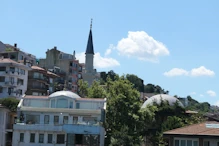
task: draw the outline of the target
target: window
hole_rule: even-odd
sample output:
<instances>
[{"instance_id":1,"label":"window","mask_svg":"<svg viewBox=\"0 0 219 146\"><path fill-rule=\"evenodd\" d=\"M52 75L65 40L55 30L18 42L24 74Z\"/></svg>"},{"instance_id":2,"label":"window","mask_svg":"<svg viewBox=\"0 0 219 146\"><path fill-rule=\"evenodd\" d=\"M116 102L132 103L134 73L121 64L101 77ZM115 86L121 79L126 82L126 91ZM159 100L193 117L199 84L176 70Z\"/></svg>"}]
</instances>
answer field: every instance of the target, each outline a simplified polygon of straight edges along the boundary
<instances>
[{"instance_id":1,"label":"window","mask_svg":"<svg viewBox=\"0 0 219 146\"><path fill-rule=\"evenodd\" d=\"M29 124L39 124L40 122L40 115L26 115L26 123Z\"/></svg>"},{"instance_id":2,"label":"window","mask_svg":"<svg viewBox=\"0 0 219 146\"><path fill-rule=\"evenodd\" d=\"M30 136L30 143L34 143L35 141L35 133L31 133Z\"/></svg>"},{"instance_id":3,"label":"window","mask_svg":"<svg viewBox=\"0 0 219 146\"><path fill-rule=\"evenodd\" d=\"M204 141L204 146L210 146L210 145L209 141Z\"/></svg>"},{"instance_id":4,"label":"window","mask_svg":"<svg viewBox=\"0 0 219 146\"><path fill-rule=\"evenodd\" d=\"M175 140L175 146L179 146L179 140Z\"/></svg>"},{"instance_id":5,"label":"window","mask_svg":"<svg viewBox=\"0 0 219 146\"><path fill-rule=\"evenodd\" d=\"M80 109L80 103L76 103L76 109Z\"/></svg>"},{"instance_id":6,"label":"window","mask_svg":"<svg viewBox=\"0 0 219 146\"><path fill-rule=\"evenodd\" d=\"M49 124L49 115L44 115L44 124Z\"/></svg>"},{"instance_id":7,"label":"window","mask_svg":"<svg viewBox=\"0 0 219 146\"><path fill-rule=\"evenodd\" d=\"M192 146L192 140L187 140L187 146Z\"/></svg>"},{"instance_id":8,"label":"window","mask_svg":"<svg viewBox=\"0 0 219 146\"><path fill-rule=\"evenodd\" d=\"M193 141L193 146L198 146L198 141Z\"/></svg>"},{"instance_id":9,"label":"window","mask_svg":"<svg viewBox=\"0 0 219 146\"><path fill-rule=\"evenodd\" d=\"M0 82L5 82L5 77L4 76L0 76Z\"/></svg>"},{"instance_id":10,"label":"window","mask_svg":"<svg viewBox=\"0 0 219 146\"><path fill-rule=\"evenodd\" d=\"M189 139L190 140L182 139L176 139L174 142L174 146L198 146L198 141L197 140L193 140Z\"/></svg>"},{"instance_id":11,"label":"window","mask_svg":"<svg viewBox=\"0 0 219 146\"><path fill-rule=\"evenodd\" d=\"M54 124L59 124L59 116L54 116Z\"/></svg>"},{"instance_id":12,"label":"window","mask_svg":"<svg viewBox=\"0 0 219 146\"><path fill-rule=\"evenodd\" d=\"M52 143L53 139L53 134L48 134L48 143Z\"/></svg>"},{"instance_id":13,"label":"window","mask_svg":"<svg viewBox=\"0 0 219 146\"><path fill-rule=\"evenodd\" d=\"M65 140L65 135L63 134L57 134L57 144L64 144Z\"/></svg>"},{"instance_id":14,"label":"window","mask_svg":"<svg viewBox=\"0 0 219 146\"><path fill-rule=\"evenodd\" d=\"M14 82L14 78L12 77L10 77L9 80L13 85Z\"/></svg>"},{"instance_id":15,"label":"window","mask_svg":"<svg viewBox=\"0 0 219 146\"><path fill-rule=\"evenodd\" d=\"M21 69L20 68L20 73L23 75L25 75L25 70Z\"/></svg>"},{"instance_id":16,"label":"window","mask_svg":"<svg viewBox=\"0 0 219 146\"><path fill-rule=\"evenodd\" d=\"M24 133L20 133L20 142L24 142Z\"/></svg>"},{"instance_id":17,"label":"window","mask_svg":"<svg viewBox=\"0 0 219 146\"><path fill-rule=\"evenodd\" d=\"M51 108L55 108L55 100L51 100Z\"/></svg>"},{"instance_id":18,"label":"window","mask_svg":"<svg viewBox=\"0 0 219 146\"><path fill-rule=\"evenodd\" d=\"M6 71L6 67L0 67L0 71Z\"/></svg>"},{"instance_id":19,"label":"window","mask_svg":"<svg viewBox=\"0 0 219 146\"><path fill-rule=\"evenodd\" d=\"M73 108L73 101L70 101L69 106L69 108Z\"/></svg>"},{"instance_id":20,"label":"window","mask_svg":"<svg viewBox=\"0 0 219 146\"><path fill-rule=\"evenodd\" d=\"M23 85L23 80L21 79L17 79L17 85Z\"/></svg>"},{"instance_id":21,"label":"window","mask_svg":"<svg viewBox=\"0 0 219 146\"><path fill-rule=\"evenodd\" d=\"M59 99L58 98L56 107L59 108L68 108L68 100L64 99Z\"/></svg>"},{"instance_id":22,"label":"window","mask_svg":"<svg viewBox=\"0 0 219 146\"><path fill-rule=\"evenodd\" d=\"M64 116L63 119L63 124L68 124L68 116Z\"/></svg>"},{"instance_id":23,"label":"window","mask_svg":"<svg viewBox=\"0 0 219 146\"><path fill-rule=\"evenodd\" d=\"M73 124L77 124L78 122L78 117L73 117Z\"/></svg>"},{"instance_id":24,"label":"window","mask_svg":"<svg viewBox=\"0 0 219 146\"><path fill-rule=\"evenodd\" d=\"M0 87L0 93L3 93L3 87Z\"/></svg>"},{"instance_id":25,"label":"window","mask_svg":"<svg viewBox=\"0 0 219 146\"><path fill-rule=\"evenodd\" d=\"M10 67L10 72L13 73L15 72L15 67Z\"/></svg>"},{"instance_id":26,"label":"window","mask_svg":"<svg viewBox=\"0 0 219 146\"><path fill-rule=\"evenodd\" d=\"M39 134L39 143L44 143L44 134Z\"/></svg>"},{"instance_id":27,"label":"window","mask_svg":"<svg viewBox=\"0 0 219 146\"><path fill-rule=\"evenodd\" d=\"M186 146L186 140L181 140L180 142L180 146Z\"/></svg>"}]
</instances>

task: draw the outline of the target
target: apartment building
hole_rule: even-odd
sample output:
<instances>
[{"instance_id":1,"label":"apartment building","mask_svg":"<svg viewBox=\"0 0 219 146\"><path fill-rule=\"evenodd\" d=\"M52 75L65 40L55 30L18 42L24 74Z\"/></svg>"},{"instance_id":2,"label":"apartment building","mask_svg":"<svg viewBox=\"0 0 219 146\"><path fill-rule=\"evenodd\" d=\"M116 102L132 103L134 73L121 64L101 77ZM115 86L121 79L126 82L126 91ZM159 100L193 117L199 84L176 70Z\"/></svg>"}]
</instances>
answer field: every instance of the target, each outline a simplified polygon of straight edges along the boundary
<instances>
[{"instance_id":1,"label":"apartment building","mask_svg":"<svg viewBox=\"0 0 219 146\"><path fill-rule=\"evenodd\" d=\"M4 57L0 58L0 98L12 97L21 98L24 93L25 93L27 89L27 85L28 71L32 69L28 66L24 64L16 62L8 58L2 58Z\"/></svg>"},{"instance_id":2,"label":"apartment building","mask_svg":"<svg viewBox=\"0 0 219 146\"><path fill-rule=\"evenodd\" d=\"M39 66L47 69L60 76L60 78L55 81L63 87L59 90L61 90L64 88L64 84L68 85L66 87L66 88L71 91L77 93L78 89L77 84L78 79L81 79L82 77L81 72L82 74L82 67L79 62L79 60L76 60L75 56L75 52L74 50L73 54L69 54L62 52L55 47L53 49L47 50L45 59L39 59Z\"/></svg>"},{"instance_id":3,"label":"apartment building","mask_svg":"<svg viewBox=\"0 0 219 146\"><path fill-rule=\"evenodd\" d=\"M84 145L89 146L103 146L104 144L105 130L103 126L105 119L106 99L82 98L76 94L70 91L58 91L48 96L29 96L27 95L22 98L18 106L18 112L17 114L19 119L15 125L14 123L13 140L13 146L54 146L80 146Z\"/></svg>"},{"instance_id":4,"label":"apartment building","mask_svg":"<svg viewBox=\"0 0 219 146\"><path fill-rule=\"evenodd\" d=\"M28 85L26 93L28 95L34 95L39 96L46 95L50 94L54 92L55 84L54 80L59 77L59 76L47 70L37 66L31 66L31 69L28 74Z\"/></svg>"},{"instance_id":5,"label":"apartment building","mask_svg":"<svg viewBox=\"0 0 219 146\"><path fill-rule=\"evenodd\" d=\"M24 52L19 49L16 43L14 45L6 44L5 44L0 41L0 57L9 58L14 61L21 63L22 63L26 62L25 63L30 66L32 65L36 65L36 57L34 55L27 53Z\"/></svg>"}]
</instances>

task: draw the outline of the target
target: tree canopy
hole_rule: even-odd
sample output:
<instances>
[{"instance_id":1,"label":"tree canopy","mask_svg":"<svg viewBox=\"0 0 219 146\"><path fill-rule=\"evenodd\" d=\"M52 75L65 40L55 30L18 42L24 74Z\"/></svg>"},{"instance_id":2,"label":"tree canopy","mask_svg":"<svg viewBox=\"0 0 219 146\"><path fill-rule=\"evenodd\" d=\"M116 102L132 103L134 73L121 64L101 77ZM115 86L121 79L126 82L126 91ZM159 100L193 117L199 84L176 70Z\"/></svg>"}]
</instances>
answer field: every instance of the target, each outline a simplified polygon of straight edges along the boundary
<instances>
[{"instance_id":1,"label":"tree canopy","mask_svg":"<svg viewBox=\"0 0 219 146\"><path fill-rule=\"evenodd\" d=\"M4 99L0 99L0 104L1 104L9 109L10 111L15 112L17 111L17 107L19 102L19 100L15 98L2 98Z\"/></svg>"}]
</instances>

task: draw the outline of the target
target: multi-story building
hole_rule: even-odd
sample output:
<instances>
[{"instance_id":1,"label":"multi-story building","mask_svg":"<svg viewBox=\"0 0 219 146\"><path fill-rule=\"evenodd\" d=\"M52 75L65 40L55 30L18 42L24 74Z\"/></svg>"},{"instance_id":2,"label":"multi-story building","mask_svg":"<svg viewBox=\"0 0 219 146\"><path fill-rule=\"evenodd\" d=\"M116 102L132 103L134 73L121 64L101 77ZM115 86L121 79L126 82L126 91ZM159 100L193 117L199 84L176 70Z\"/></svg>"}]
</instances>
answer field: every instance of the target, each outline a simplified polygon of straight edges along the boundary
<instances>
[{"instance_id":1,"label":"multi-story building","mask_svg":"<svg viewBox=\"0 0 219 146\"><path fill-rule=\"evenodd\" d=\"M13 46L9 44L5 44L0 41L0 57L9 58L14 61L21 63L22 63L26 62L24 63L31 65L29 66L33 65L36 65L36 57L34 55L26 53L22 51L18 48L16 43L13 45L15 46Z\"/></svg>"},{"instance_id":2,"label":"multi-story building","mask_svg":"<svg viewBox=\"0 0 219 146\"><path fill-rule=\"evenodd\" d=\"M14 123L13 134L13 146L55 146L80 146L84 145L89 146L103 146L104 144L105 130L103 126L105 119L106 99L82 98L76 94L70 91L58 91L48 96L24 96L20 101L17 114L19 119L15 125Z\"/></svg>"},{"instance_id":3,"label":"multi-story building","mask_svg":"<svg viewBox=\"0 0 219 146\"><path fill-rule=\"evenodd\" d=\"M12 112L7 108L5 107L0 104L0 146L11 146L12 144L12 135L14 120L16 116L16 114Z\"/></svg>"},{"instance_id":4,"label":"multi-story building","mask_svg":"<svg viewBox=\"0 0 219 146\"><path fill-rule=\"evenodd\" d=\"M67 84L66 88L69 90L73 91L71 92L76 92L78 91L77 84L78 79L81 79L82 75L81 76L82 68L78 60L76 60L75 56L75 52L74 50L73 54L69 54L59 51L55 46L53 49L49 50L47 50L45 59L39 59L39 66L47 69L60 76L60 77L56 82L62 86L61 90L63 87L64 89L64 84Z\"/></svg>"},{"instance_id":5,"label":"multi-story building","mask_svg":"<svg viewBox=\"0 0 219 146\"><path fill-rule=\"evenodd\" d=\"M28 66L24 64L16 62L8 58L5 58L1 57L0 60L0 98L12 97L21 98L21 96L25 93L27 89L27 85L28 71L32 69Z\"/></svg>"},{"instance_id":6,"label":"multi-story building","mask_svg":"<svg viewBox=\"0 0 219 146\"><path fill-rule=\"evenodd\" d=\"M36 66L32 66L31 69L28 74L28 85L26 93L28 95L34 95L38 96L47 95L54 92L54 79L58 78L59 76L55 74L40 67Z\"/></svg>"}]
</instances>

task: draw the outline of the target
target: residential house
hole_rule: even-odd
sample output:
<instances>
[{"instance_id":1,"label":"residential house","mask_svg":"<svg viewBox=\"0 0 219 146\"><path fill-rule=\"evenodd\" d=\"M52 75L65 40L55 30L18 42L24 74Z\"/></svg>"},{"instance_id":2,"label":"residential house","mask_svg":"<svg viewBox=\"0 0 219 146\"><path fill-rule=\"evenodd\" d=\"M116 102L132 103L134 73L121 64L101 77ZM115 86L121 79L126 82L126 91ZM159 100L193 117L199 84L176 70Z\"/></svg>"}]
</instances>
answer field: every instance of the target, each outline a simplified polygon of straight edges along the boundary
<instances>
[{"instance_id":1,"label":"residential house","mask_svg":"<svg viewBox=\"0 0 219 146\"><path fill-rule=\"evenodd\" d=\"M104 146L105 130L103 124L105 120L106 99L82 98L76 94L70 91L58 91L48 96L35 96L27 95L22 98L18 106L18 113L19 121L14 125L13 138L13 146L55 146L53 145L60 146Z\"/></svg>"},{"instance_id":2,"label":"residential house","mask_svg":"<svg viewBox=\"0 0 219 146\"><path fill-rule=\"evenodd\" d=\"M26 95L34 95L38 96L47 95L54 92L54 80L59 77L59 76L55 74L40 67L36 66L32 66L31 69L33 69L29 71L28 78L28 85L26 93Z\"/></svg>"},{"instance_id":3,"label":"residential house","mask_svg":"<svg viewBox=\"0 0 219 146\"><path fill-rule=\"evenodd\" d=\"M25 93L27 89L27 85L28 71L32 69L31 68L22 63L19 63L12 60L8 58L2 58L4 57L0 58L0 98L12 97L21 98L21 96Z\"/></svg>"}]
</instances>

